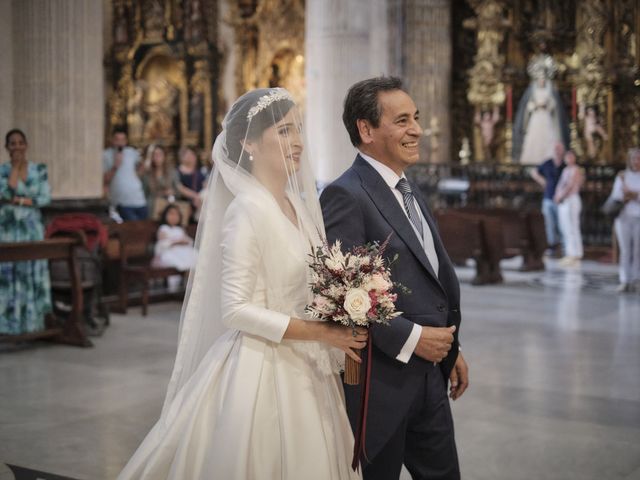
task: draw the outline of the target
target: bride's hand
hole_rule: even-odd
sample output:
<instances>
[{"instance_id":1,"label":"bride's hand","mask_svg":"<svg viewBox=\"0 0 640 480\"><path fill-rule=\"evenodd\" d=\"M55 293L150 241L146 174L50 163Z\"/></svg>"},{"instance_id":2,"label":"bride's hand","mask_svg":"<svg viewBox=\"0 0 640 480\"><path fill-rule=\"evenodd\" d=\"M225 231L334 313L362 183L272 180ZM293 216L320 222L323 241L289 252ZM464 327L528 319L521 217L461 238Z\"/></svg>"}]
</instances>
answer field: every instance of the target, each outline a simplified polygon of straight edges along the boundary
<instances>
[{"instance_id":1,"label":"bride's hand","mask_svg":"<svg viewBox=\"0 0 640 480\"><path fill-rule=\"evenodd\" d=\"M343 351L358 363L362 362L361 358L352 350L356 349L359 350L365 347L368 335L367 329L359 327L355 328L355 336L354 330L350 327L331 322L321 322L322 327L321 340Z\"/></svg>"}]
</instances>

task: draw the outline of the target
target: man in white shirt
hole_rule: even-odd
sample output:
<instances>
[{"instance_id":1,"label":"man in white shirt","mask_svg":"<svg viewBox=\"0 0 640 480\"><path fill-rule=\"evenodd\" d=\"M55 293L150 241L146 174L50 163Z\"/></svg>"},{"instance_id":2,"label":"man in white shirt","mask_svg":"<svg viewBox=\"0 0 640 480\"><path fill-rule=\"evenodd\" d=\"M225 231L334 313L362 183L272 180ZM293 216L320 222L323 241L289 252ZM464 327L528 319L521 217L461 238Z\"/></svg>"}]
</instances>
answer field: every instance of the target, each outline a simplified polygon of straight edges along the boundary
<instances>
[{"instance_id":1,"label":"man in white shirt","mask_svg":"<svg viewBox=\"0 0 640 480\"><path fill-rule=\"evenodd\" d=\"M147 204L142 182L139 176L140 158L138 152L127 145L127 131L120 127L116 127L113 132L111 141L112 146L103 152L103 176L104 184L109 190L110 202L117 210L124 221L134 220L145 220L148 216Z\"/></svg>"},{"instance_id":2,"label":"man in white shirt","mask_svg":"<svg viewBox=\"0 0 640 480\"><path fill-rule=\"evenodd\" d=\"M392 320L390 326L375 326L371 328L372 348L371 384L364 447L359 452L365 480L398 479L403 463L415 479L437 479L458 480L460 476L451 412L447 395L447 383L450 382L450 396L455 401L468 386L468 366L459 350L458 333L461 318L459 285L455 272L439 237L435 221L416 187L407 182L404 170L418 161L419 143L422 132L415 103L403 89L401 80L391 77L380 77L359 82L351 87L345 100L343 120L358 154L354 163L343 175L324 189L321 200L327 236L330 243L340 238L345 248L376 241L382 242L392 233L386 255L392 259L397 253L399 259L392 265L392 278L412 291L408 294L399 293L396 308L403 314ZM361 386L347 386L345 390L348 412L356 437L361 425Z\"/></svg>"}]
</instances>

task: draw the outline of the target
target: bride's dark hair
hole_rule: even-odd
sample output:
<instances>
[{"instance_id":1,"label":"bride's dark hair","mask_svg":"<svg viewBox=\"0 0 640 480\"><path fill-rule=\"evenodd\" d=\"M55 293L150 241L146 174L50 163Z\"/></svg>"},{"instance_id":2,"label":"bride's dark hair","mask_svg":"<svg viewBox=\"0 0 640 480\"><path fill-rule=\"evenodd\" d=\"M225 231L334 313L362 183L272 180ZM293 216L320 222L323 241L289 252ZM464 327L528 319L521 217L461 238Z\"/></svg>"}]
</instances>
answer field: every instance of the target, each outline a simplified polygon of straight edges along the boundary
<instances>
[{"instance_id":1,"label":"bride's dark hair","mask_svg":"<svg viewBox=\"0 0 640 480\"><path fill-rule=\"evenodd\" d=\"M253 116L249 123L248 116L249 110L258 103L260 98L273 92L273 89L256 89L245 94L236 101L227 115L226 136L226 148L230 160L246 168L249 164L248 155L243 147L243 141L248 140L257 140L265 130L282 120L295 104L291 99L287 98L276 100Z\"/></svg>"}]
</instances>

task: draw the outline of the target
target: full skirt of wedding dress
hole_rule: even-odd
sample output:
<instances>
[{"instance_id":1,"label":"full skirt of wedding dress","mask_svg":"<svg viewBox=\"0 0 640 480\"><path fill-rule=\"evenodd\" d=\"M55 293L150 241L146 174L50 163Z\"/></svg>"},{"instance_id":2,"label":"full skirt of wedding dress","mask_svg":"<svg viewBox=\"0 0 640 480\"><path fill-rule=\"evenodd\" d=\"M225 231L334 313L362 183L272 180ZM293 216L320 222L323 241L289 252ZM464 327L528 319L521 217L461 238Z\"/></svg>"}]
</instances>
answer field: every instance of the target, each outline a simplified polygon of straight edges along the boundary
<instances>
[{"instance_id":1,"label":"full skirt of wedding dress","mask_svg":"<svg viewBox=\"0 0 640 480\"><path fill-rule=\"evenodd\" d=\"M118 478L125 479L225 480L242 479L285 479L336 480L361 478L350 468L353 440L344 406L343 390L338 375L324 371L306 357L294 342L285 340L277 344L259 337L233 330L226 333L211 347L197 371L172 402L167 415L156 424Z\"/></svg>"},{"instance_id":2,"label":"full skirt of wedding dress","mask_svg":"<svg viewBox=\"0 0 640 480\"><path fill-rule=\"evenodd\" d=\"M520 163L526 165L538 165L547 159L552 157L554 147L560 138L553 118L547 109L538 109L531 114L524 139Z\"/></svg>"}]
</instances>

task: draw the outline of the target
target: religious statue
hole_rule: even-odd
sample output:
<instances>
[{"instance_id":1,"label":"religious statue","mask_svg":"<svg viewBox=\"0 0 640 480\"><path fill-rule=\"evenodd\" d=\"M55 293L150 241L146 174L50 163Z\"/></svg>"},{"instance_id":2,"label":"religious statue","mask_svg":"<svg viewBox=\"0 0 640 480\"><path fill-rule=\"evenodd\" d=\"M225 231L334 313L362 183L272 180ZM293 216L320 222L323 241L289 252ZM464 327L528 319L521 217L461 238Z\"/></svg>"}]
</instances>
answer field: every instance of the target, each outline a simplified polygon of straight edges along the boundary
<instances>
[{"instance_id":1,"label":"religious statue","mask_svg":"<svg viewBox=\"0 0 640 480\"><path fill-rule=\"evenodd\" d=\"M465 165L469 164L469 160L471 156L471 151L469 139L468 137L463 137L462 142L461 148L459 152L460 165Z\"/></svg>"},{"instance_id":2,"label":"religious statue","mask_svg":"<svg viewBox=\"0 0 640 480\"><path fill-rule=\"evenodd\" d=\"M513 127L513 155L514 161L527 165L537 165L551 157L554 146L559 140L568 149L570 144L570 136L567 117L560 96L553 83L552 79L557 71L557 66L553 58L548 53L542 53L533 57L527 68L531 82L519 103Z\"/></svg>"},{"instance_id":3,"label":"religious statue","mask_svg":"<svg viewBox=\"0 0 640 480\"><path fill-rule=\"evenodd\" d=\"M304 63L304 57L300 53L296 54L292 49L284 49L277 52L271 61L268 83L269 87L281 87L287 89L291 94L300 110L304 110L305 96Z\"/></svg>"},{"instance_id":4,"label":"religious statue","mask_svg":"<svg viewBox=\"0 0 640 480\"><path fill-rule=\"evenodd\" d=\"M144 124L144 120L142 110L144 95L144 81L138 81L134 86L133 93L127 101L127 121L129 136L134 143L142 139Z\"/></svg>"},{"instance_id":5,"label":"religious statue","mask_svg":"<svg viewBox=\"0 0 640 480\"><path fill-rule=\"evenodd\" d=\"M583 137L587 148L586 151L588 159L595 159L599 152L601 145L601 141L605 141L608 140L608 135L600 123L598 116L598 110L596 105L590 105L585 108L582 103L580 106L579 118L583 121Z\"/></svg>"},{"instance_id":6,"label":"religious statue","mask_svg":"<svg viewBox=\"0 0 640 480\"><path fill-rule=\"evenodd\" d=\"M162 144L169 144L176 140L175 120L178 114L178 89L165 79L156 79L149 84L146 102L146 111L149 116L144 128L144 137L146 141L157 141Z\"/></svg>"},{"instance_id":7,"label":"religious statue","mask_svg":"<svg viewBox=\"0 0 640 480\"><path fill-rule=\"evenodd\" d=\"M129 39L128 15L124 5L123 4L119 4L116 10L116 18L114 22L114 40L115 44L120 45L125 45L128 43Z\"/></svg>"},{"instance_id":8,"label":"religious statue","mask_svg":"<svg viewBox=\"0 0 640 480\"><path fill-rule=\"evenodd\" d=\"M498 105L494 105L493 111L487 110L477 111L474 122L479 129L483 148L483 155L485 162L494 158L494 134L495 126L501 119Z\"/></svg>"},{"instance_id":9,"label":"religious statue","mask_svg":"<svg viewBox=\"0 0 640 480\"><path fill-rule=\"evenodd\" d=\"M146 0L143 4L145 36L149 39L160 39L162 36L164 28L164 9L161 0Z\"/></svg>"},{"instance_id":10,"label":"religious statue","mask_svg":"<svg viewBox=\"0 0 640 480\"><path fill-rule=\"evenodd\" d=\"M203 19L200 0L192 0L188 5L188 9L187 20L185 30L185 38L187 42L193 45L199 44L203 39Z\"/></svg>"}]
</instances>

